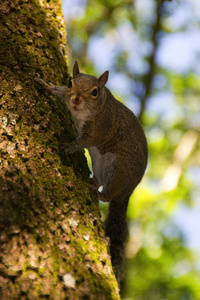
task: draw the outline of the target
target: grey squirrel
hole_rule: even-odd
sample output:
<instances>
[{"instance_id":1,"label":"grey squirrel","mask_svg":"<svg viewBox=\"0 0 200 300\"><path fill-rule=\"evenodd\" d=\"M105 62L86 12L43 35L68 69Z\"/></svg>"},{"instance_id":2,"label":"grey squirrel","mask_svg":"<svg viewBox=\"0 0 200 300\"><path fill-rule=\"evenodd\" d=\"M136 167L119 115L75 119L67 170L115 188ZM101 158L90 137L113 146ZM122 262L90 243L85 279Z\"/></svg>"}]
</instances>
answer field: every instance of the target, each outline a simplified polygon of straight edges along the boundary
<instances>
[{"instance_id":1,"label":"grey squirrel","mask_svg":"<svg viewBox=\"0 0 200 300\"><path fill-rule=\"evenodd\" d=\"M134 190L141 180L144 174L146 168L148 156L147 142L142 128L138 120L131 110L114 98L114 97L105 85L108 79L108 71L104 72L98 79L93 76L84 74L79 72L78 62L75 62L73 69L73 78L70 83L69 87L49 85L39 78L34 79L39 83L47 90L51 93L65 99L67 105L71 113L78 130L78 137L68 145L65 145L65 153L72 153L83 148L87 148L90 154L92 162L93 177L90 180L92 187L96 192L99 200L109 202L109 209L105 224L105 233L110 239L110 249L112 266L119 285L123 275L123 259L128 233L126 214L129 198ZM102 185L102 192L97 191Z\"/></svg>"}]
</instances>

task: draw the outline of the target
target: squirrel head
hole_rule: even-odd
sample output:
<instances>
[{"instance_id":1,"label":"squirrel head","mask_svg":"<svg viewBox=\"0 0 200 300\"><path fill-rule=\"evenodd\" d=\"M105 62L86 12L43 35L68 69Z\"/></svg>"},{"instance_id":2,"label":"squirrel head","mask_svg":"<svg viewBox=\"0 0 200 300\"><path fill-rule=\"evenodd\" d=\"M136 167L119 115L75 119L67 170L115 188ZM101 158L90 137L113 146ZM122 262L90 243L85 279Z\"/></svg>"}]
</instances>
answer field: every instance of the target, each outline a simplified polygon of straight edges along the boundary
<instances>
[{"instance_id":1,"label":"squirrel head","mask_svg":"<svg viewBox=\"0 0 200 300\"><path fill-rule=\"evenodd\" d=\"M85 111L89 113L93 111L102 103L103 99L103 94L104 86L108 80L108 76L109 72L107 71L102 74L99 78L90 75L84 74L79 72L78 62L76 61L73 68L73 78L70 83L68 89L69 96L68 103L68 107L72 113L72 114L76 114L80 112L80 113Z\"/></svg>"}]
</instances>

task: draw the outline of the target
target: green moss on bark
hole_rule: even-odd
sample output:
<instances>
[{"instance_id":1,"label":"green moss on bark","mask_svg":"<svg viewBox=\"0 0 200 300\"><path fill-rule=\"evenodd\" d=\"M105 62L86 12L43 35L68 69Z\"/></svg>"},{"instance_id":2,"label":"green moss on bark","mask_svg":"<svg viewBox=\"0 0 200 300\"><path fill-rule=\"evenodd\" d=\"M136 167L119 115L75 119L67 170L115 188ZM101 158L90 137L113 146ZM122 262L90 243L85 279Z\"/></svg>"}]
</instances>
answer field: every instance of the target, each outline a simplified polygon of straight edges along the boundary
<instances>
[{"instance_id":1,"label":"green moss on bark","mask_svg":"<svg viewBox=\"0 0 200 300\"><path fill-rule=\"evenodd\" d=\"M65 46L66 42L65 29L60 1L30 0L3 1L0 7L0 160L0 296L1 300L14 299L60 299L119 299L117 291L117 284L114 278L109 258L97 200L90 188L88 180L89 172L83 151L66 157L62 151L61 146L63 142L69 142L75 138L76 130L69 113L64 104L45 93L34 80L37 72L47 81L66 86L68 77ZM69 278L74 279L70 282Z\"/></svg>"}]
</instances>

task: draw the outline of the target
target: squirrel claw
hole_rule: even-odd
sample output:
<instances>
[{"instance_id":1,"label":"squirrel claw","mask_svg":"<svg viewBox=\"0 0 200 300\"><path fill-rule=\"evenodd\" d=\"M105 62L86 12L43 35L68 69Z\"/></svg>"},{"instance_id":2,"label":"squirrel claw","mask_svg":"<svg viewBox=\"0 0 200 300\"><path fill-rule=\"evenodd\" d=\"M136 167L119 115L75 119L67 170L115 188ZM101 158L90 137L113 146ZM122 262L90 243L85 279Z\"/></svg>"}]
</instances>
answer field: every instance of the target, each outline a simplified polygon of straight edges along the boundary
<instances>
[{"instance_id":1,"label":"squirrel claw","mask_svg":"<svg viewBox=\"0 0 200 300\"><path fill-rule=\"evenodd\" d=\"M62 149L67 156L69 154L72 153L74 152L70 150L73 150L71 149L71 145L68 143L64 143L61 148L62 148Z\"/></svg>"},{"instance_id":2,"label":"squirrel claw","mask_svg":"<svg viewBox=\"0 0 200 300\"><path fill-rule=\"evenodd\" d=\"M98 200L104 202L109 202L110 200L110 199L100 192L98 192Z\"/></svg>"},{"instance_id":3,"label":"squirrel claw","mask_svg":"<svg viewBox=\"0 0 200 300\"><path fill-rule=\"evenodd\" d=\"M99 186L98 181L94 178L89 178L89 182L91 186L92 189L97 190L98 190Z\"/></svg>"}]
</instances>

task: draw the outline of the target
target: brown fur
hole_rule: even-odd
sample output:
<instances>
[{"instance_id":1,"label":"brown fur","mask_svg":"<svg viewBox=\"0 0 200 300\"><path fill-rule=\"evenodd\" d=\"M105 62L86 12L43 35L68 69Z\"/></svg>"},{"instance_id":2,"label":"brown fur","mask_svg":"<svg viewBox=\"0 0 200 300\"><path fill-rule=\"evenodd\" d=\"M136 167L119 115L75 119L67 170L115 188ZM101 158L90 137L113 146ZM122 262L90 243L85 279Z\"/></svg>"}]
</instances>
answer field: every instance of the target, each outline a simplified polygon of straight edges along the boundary
<instances>
[{"instance_id":1,"label":"brown fur","mask_svg":"<svg viewBox=\"0 0 200 300\"><path fill-rule=\"evenodd\" d=\"M80 73L78 63L75 62L73 73L72 87L67 89L56 87L49 88L50 92L59 96L65 92L65 97L67 105L71 113L78 128L79 134L77 138L71 144L66 146L66 153L72 153L80 149L88 148L92 159L93 177L91 180L92 186L96 191L100 200L109 202L109 210L105 225L106 234L110 239L110 248L112 265L119 284L123 274L123 265L124 249L128 234L126 215L129 197L141 180L144 174L146 168L148 155L147 144L143 130L138 120L131 110L114 98L110 91L105 87L108 77L108 71L104 72L98 79L92 76ZM98 192L99 186L103 186L103 190Z\"/></svg>"}]
</instances>

